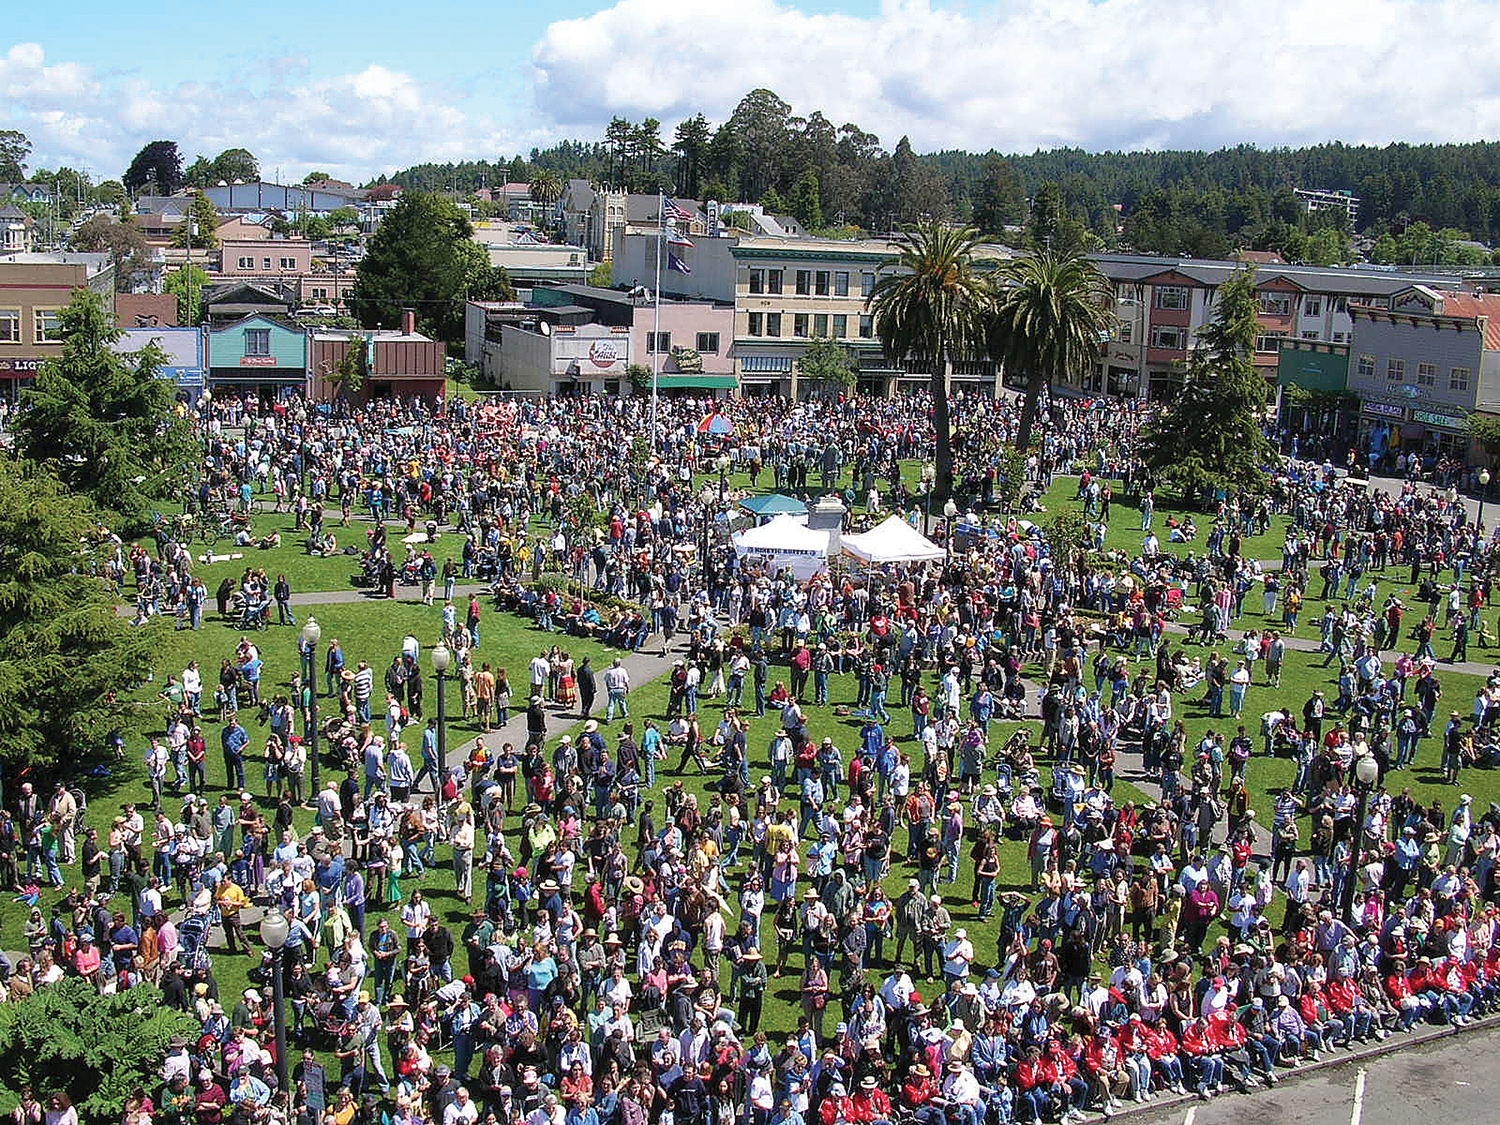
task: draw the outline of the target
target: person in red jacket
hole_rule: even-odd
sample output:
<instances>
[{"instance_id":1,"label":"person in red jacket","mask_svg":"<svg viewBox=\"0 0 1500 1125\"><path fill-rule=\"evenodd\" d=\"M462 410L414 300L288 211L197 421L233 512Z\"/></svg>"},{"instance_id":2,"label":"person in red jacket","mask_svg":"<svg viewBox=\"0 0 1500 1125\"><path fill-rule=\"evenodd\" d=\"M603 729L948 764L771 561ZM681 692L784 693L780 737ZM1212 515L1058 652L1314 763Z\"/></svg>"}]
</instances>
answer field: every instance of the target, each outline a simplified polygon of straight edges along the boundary
<instances>
[{"instance_id":1,"label":"person in red jacket","mask_svg":"<svg viewBox=\"0 0 1500 1125\"><path fill-rule=\"evenodd\" d=\"M1201 1017L1195 1017L1184 1026L1181 1042L1183 1051L1192 1059L1197 1079L1196 1087L1199 1098L1206 1100L1221 1088L1223 1073L1223 1061L1218 1052L1217 1046L1205 1020Z\"/></svg>"},{"instance_id":2,"label":"person in red jacket","mask_svg":"<svg viewBox=\"0 0 1500 1125\"><path fill-rule=\"evenodd\" d=\"M1331 1045L1347 1046L1349 1042L1349 1028L1346 1022L1335 1015L1325 1000L1320 986L1315 981L1307 981L1298 1002L1300 1013L1309 1030L1317 1033L1322 1049L1326 1050Z\"/></svg>"},{"instance_id":3,"label":"person in red jacket","mask_svg":"<svg viewBox=\"0 0 1500 1125\"><path fill-rule=\"evenodd\" d=\"M1144 1032L1144 1025L1139 1014L1132 1014L1120 1032L1117 1040L1123 1064L1130 1076L1129 1095L1134 1102L1141 1103L1145 1101L1150 1091L1152 1060L1148 1050L1148 1039Z\"/></svg>"},{"instance_id":4,"label":"person in red jacket","mask_svg":"<svg viewBox=\"0 0 1500 1125\"><path fill-rule=\"evenodd\" d=\"M1232 1002L1207 1020L1209 1035L1223 1062L1223 1071L1240 1092L1246 1092L1250 1089L1253 1060L1247 1048L1248 1034L1245 1028L1236 1018L1236 1006Z\"/></svg>"},{"instance_id":5,"label":"person in red jacket","mask_svg":"<svg viewBox=\"0 0 1500 1125\"><path fill-rule=\"evenodd\" d=\"M919 1062L912 1065L902 1086L901 1093L901 1102L913 1112L916 1120L922 1125L944 1125L945 1115L941 1107L932 1103L940 1088L932 1077L929 1068L923 1063Z\"/></svg>"},{"instance_id":6,"label":"person in red jacket","mask_svg":"<svg viewBox=\"0 0 1500 1125\"><path fill-rule=\"evenodd\" d=\"M1094 1100L1107 1110L1120 1108L1119 1096L1128 1090L1131 1080L1123 1061L1120 1049L1113 1032L1108 1025L1102 1025L1088 1041L1083 1052L1082 1069L1088 1078Z\"/></svg>"},{"instance_id":7,"label":"person in red jacket","mask_svg":"<svg viewBox=\"0 0 1500 1125\"><path fill-rule=\"evenodd\" d=\"M1154 1026L1146 1025L1147 1049L1157 1073L1160 1084L1180 1094L1186 1092L1183 1082L1184 1076L1182 1063L1178 1055L1178 1046L1176 1038L1167 1024L1161 1023Z\"/></svg>"},{"instance_id":8,"label":"person in red jacket","mask_svg":"<svg viewBox=\"0 0 1500 1125\"><path fill-rule=\"evenodd\" d=\"M1324 991L1327 1002L1334 1014L1348 1025L1352 1038L1367 1043L1372 1034L1382 1039L1386 1037L1382 1029L1376 1028L1374 1014L1366 1003L1355 982L1350 978L1345 977L1328 983Z\"/></svg>"},{"instance_id":9,"label":"person in red jacket","mask_svg":"<svg viewBox=\"0 0 1500 1125\"><path fill-rule=\"evenodd\" d=\"M1404 959L1398 958L1392 962L1391 972L1386 976L1384 983L1386 994L1398 1010L1401 1031L1410 1031L1416 1022L1425 1016L1429 1008L1428 1002L1416 993L1408 976Z\"/></svg>"},{"instance_id":10,"label":"person in red jacket","mask_svg":"<svg viewBox=\"0 0 1500 1125\"><path fill-rule=\"evenodd\" d=\"M1082 1120L1089 1101L1089 1085L1079 1074L1077 1061L1058 1038L1053 1038L1048 1041L1046 1060L1052 1067L1056 1074L1057 1081L1062 1090L1063 1104L1062 1121Z\"/></svg>"},{"instance_id":11,"label":"person in red jacket","mask_svg":"<svg viewBox=\"0 0 1500 1125\"><path fill-rule=\"evenodd\" d=\"M819 1118L823 1125L844 1125L853 1121L852 1112L852 1100L848 1097L846 1088L842 1083L834 1082L819 1108Z\"/></svg>"},{"instance_id":12,"label":"person in red jacket","mask_svg":"<svg viewBox=\"0 0 1500 1125\"><path fill-rule=\"evenodd\" d=\"M850 1120L861 1125L876 1125L876 1123L889 1123L893 1115L892 1103L887 1095L880 1089L877 1079L872 1075L867 1075L861 1082L859 1090L853 1095Z\"/></svg>"},{"instance_id":13,"label":"person in red jacket","mask_svg":"<svg viewBox=\"0 0 1500 1125\"><path fill-rule=\"evenodd\" d=\"M1041 1056L1041 1048L1033 1043L1026 1048L1025 1054L1017 1066L1015 1076L1018 1108L1023 1108L1029 1116L1026 1119L1030 1125L1039 1125L1043 1115L1049 1112L1054 1099L1061 1100L1063 1095L1057 1082L1055 1069Z\"/></svg>"}]
</instances>

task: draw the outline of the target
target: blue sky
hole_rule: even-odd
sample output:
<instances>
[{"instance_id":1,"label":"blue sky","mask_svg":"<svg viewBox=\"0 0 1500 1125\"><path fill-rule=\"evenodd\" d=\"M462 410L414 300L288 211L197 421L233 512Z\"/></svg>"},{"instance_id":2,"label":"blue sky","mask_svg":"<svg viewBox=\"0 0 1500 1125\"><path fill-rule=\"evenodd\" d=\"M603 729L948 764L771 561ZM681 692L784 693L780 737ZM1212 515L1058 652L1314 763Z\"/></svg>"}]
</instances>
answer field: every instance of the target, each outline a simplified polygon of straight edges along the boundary
<instances>
[{"instance_id":1,"label":"blue sky","mask_svg":"<svg viewBox=\"0 0 1500 1125\"><path fill-rule=\"evenodd\" d=\"M746 0L706 5L644 0L479 5L449 1L234 10L168 0L122 15L118 4L81 0L70 6L33 5L0 43L0 127L22 129L34 140L36 166L85 165L96 175L117 175L140 145L159 136L178 140L187 159L241 144L257 154L264 170L298 178L314 166L357 181L419 161L508 156L563 137L597 138L612 114L660 117L669 132L682 117L701 110L717 122L753 87L769 86L801 112L821 109L837 124L852 120L891 145L904 133L921 152L950 146L1013 152L1065 145L1104 149L1302 144L1331 139L1361 142L1466 140L1500 135L1500 0L1214 0Z\"/></svg>"}]
</instances>

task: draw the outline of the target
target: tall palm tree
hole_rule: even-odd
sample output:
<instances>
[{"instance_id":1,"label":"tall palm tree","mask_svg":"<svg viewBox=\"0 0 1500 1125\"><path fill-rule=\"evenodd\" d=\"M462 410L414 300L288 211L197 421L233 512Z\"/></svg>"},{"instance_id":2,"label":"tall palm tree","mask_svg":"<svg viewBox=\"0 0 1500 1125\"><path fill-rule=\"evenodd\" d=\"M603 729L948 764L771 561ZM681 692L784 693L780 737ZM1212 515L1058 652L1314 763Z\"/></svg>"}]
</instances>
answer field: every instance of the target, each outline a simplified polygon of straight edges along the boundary
<instances>
[{"instance_id":1,"label":"tall palm tree","mask_svg":"<svg viewBox=\"0 0 1500 1125\"><path fill-rule=\"evenodd\" d=\"M546 207L544 226L548 226L553 215L553 208L563 192L563 183L558 174L550 170L543 170L534 174L530 186L530 196L534 202Z\"/></svg>"},{"instance_id":2,"label":"tall palm tree","mask_svg":"<svg viewBox=\"0 0 1500 1125\"><path fill-rule=\"evenodd\" d=\"M1009 261L998 271L993 292L993 307L986 323L986 343L989 356L1008 370L1027 375L1027 387L1016 445L1022 453L1028 449L1038 413L1041 388L1087 371L1098 359L1100 344L1112 322L1110 285L1093 261L1076 251L1041 250Z\"/></svg>"},{"instance_id":3,"label":"tall palm tree","mask_svg":"<svg viewBox=\"0 0 1500 1125\"><path fill-rule=\"evenodd\" d=\"M952 357L976 340L987 298L987 287L973 269L972 254L980 235L973 229L925 223L897 238L897 253L881 266L883 275L866 300L885 354L892 360L915 358L931 363L932 417L935 435L935 474L933 499L944 500L952 493L953 471L949 393Z\"/></svg>"}]
</instances>

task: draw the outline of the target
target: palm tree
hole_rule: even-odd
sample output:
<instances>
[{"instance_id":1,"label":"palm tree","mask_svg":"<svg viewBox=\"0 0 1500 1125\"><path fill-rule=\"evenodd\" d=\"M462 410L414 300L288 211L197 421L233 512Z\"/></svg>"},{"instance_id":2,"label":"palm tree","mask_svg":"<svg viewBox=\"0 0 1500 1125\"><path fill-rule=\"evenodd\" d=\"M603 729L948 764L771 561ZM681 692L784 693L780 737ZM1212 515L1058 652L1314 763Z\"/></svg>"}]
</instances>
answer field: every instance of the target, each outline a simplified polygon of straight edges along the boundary
<instances>
[{"instance_id":1,"label":"palm tree","mask_svg":"<svg viewBox=\"0 0 1500 1125\"><path fill-rule=\"evenodd\" d=\"M1101 342L1112 323L1110 285L1092 260L1075 251L1041 250L1009 261L999 271L993 293L993 307L986 324L986 342L989 355L1008 370L1028 375L1027 387L1016 445L1023 454L1029 447L1043 387L1085 372L1096 362Z\"/></svg>"},{"instance_id":2,"label":"palm tree","mask_svg":"<svg viewBox=\"0 0 1500 1125\"><path fill-rule=\"evenodd\" d=\"M563 192L563 184L557 173L549 170L542 170L533 175L529 191L533 202L540 204L547 210L543 226L548 226L553 215L553 208Z\"/></svg>"},{"instance_id":3,"label":"palm tree","mask_svg":"<svg viewBox=\"0 0 1500 1125\"><path fill-rule=\"evenodd\" d=\"M988 289L972 268L972 253L980 238L976 230L925 223L897 238L897 253L882 266L883 275L867 299L884 352L892 361L914 358L931 363L932 417L935 435L935 478L932 499L945 500L951 495L953 480L949 387L951 358L976 339Z\"/></svg>"}]
</instances>

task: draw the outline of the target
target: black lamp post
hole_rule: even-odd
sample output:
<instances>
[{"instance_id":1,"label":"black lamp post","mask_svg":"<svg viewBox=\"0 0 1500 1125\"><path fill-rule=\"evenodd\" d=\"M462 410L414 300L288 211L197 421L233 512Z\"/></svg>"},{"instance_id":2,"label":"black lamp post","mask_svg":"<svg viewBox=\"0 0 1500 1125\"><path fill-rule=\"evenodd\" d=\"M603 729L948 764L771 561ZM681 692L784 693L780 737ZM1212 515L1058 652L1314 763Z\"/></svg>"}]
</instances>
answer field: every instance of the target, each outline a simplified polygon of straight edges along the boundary
<instances>
[{"instance_id":1,"label":"black lamp post","mask_svg":"<svg viewBox=\"0 0 1500 1125\"><path fill-rule=\"evenodd\" d=\"M1488 486L1492 478L1488 468L1483 468L1478 475L1478 481L1480 485L1477 525L1480 532L1480 543L1483 544L1483 533L1484 505Z\"/></svg>"},{"instance_id":2,"label":"black lamp post","mask_svg":"<svg viewBox=\"0 0 1500 1125\"><path fill-rule=\"evenodd\" d=\"M945 531L945 540L944 545L950 557L952 554L952 534L954 521L960 511L955 501L950 498L944 503Z\"/></svg>"},{"instance_id":3,"label":"black lamp post","mask_svg":"<svg viewBox=\"0 0 1500 1125\"><path fill-rule=\"evenodd\" d=\"M437 711L436 734L438 765L438 774L434 781L440 821L443 814L443 782L446 769L446 686L448 670L453 656L447 646L440 642L432 649L431 657L437 683Z\"/></svg>"},{"instance_id":4,"label":"black lamp post","mask_svg":"<svg viewBox=\"0 0 1500 1125\"><path fill-rule=\"evenodd\" d=\"M317 645L321 637L321 626L311 614L305 622L301 634L308 664L308 675L311 686L309 714L307 720L311 771L310 794L311 800L315 805L320 791L320 754L319 750L318 691L316 660Z\"/></svg>"},{"instance_id":5,"label":"black lamp post","mask_svg":"<svg viewBox=\"0 0 1500 1125\"><path fill-rule=\"evenodd\" d=\"M260 923L260 933L263 942L272 954L272 985L276 1073L278 1086L277 1095L284 1105L290 1106L291 1102L288 1080L284 985L284 951L290 929L288 919L277 909L265 914Z\"/></svg>"},{"instance_id":6,"label":"black lamp post","mask_svg":"<svg viewBox=\"0 0 1500 1125\"><path fill-rule=\"evenodd\" d=\"M1345 924L1353 924L1353 904L1355 888L1362 862L1364 827L1369 796L1379 775L1379 766L1373 754L1367 752L1356 759L1352 768L1358 800L1353 839L1350 850L1350 869L1344 885L1340 912Z\"/></svg>"}]
</instances>

